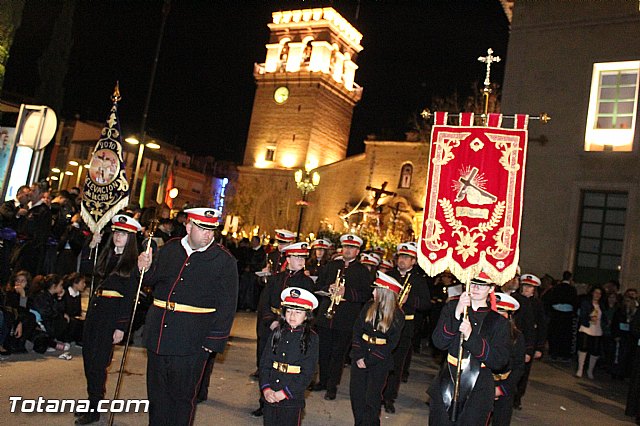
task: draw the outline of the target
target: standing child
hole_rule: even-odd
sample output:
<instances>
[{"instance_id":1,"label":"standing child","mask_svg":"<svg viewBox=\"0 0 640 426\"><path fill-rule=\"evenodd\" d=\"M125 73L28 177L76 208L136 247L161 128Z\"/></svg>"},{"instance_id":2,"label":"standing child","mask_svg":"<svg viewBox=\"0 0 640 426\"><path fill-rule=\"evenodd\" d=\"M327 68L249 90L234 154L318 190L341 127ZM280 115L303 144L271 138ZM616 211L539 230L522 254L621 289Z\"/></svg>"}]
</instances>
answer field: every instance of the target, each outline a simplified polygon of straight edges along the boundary
<instances>
[{"instance_id":1,"label":"standing child","mask_svg":"<svg viewBox=\"0 0 640 426\"><path fill-rule=\"evenodd\" d=\"M525 359L526 351L524 335L516 327L513 315L520 307L519 302L512 296L502 293L496 293L496 306L499 314L509 320L511 332L511 340L512 344L511 348L509 365L504 368L499 370L493 371L493 375L495 384L495 397L492 421L492 426L507 426L511 424L511 419L514 406L513 402L518 390L518 384L524 373L525 369Z\"/></svg>"},{"instance_id":2,"label":"standing child","mask_svg":"<svg viewBox=\"0 0 640 426\"><path fill-rule=\"evenodd\" d=\"M354 325L351 355L352 363L350 389L351 406L355 421L355 425L380 425L379 419L382 400L382 392L387 376L393 365L392 351L398 344L404 324L404 315L399 307L398 296L402 289L402 285L395 279L381 272L377 272L377 276L374 282L373 299L365 305Z\"/></svg>"},{"instance_id":3,"label":"standing child","mask_svg":"<svg viewBox=\"0 0 640 426\"><path fill-rule=\"evenodd\" d=\"M259 380L264 404L263 413L265 426L273 425L284 426L301 424L302 411L305 406L304 394L313 377L318 360L319 342L318 336L312 329L313 310L318 306L318 300L310 291L296 287L290 287L283 290L280 295L282 312L278 325L272 332L261 358Z\"/></svg>"}]
</instances>

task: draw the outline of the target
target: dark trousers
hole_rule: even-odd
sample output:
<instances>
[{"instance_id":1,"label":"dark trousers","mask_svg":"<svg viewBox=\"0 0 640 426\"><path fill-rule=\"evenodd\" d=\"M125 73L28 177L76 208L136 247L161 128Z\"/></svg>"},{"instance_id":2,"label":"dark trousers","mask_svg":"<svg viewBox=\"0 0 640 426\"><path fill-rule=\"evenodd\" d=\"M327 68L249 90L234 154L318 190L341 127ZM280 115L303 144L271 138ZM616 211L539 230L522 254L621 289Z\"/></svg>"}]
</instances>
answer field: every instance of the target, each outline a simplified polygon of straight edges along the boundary
<instances>
[{"instance_id":1,"label":"dark trousers","mask_svg":"<svg viewBox=\"0 0 640 426\"><path fill-rule=\"evenodd\" d=\"M323 327L318 327L318 331L320 343L319 356L319 372L320 384L326 387L327 391L335 392L340 381L346 356L351 344L352 331L331 329Z\"/></svg>"},{"instance_id":2,"label":"dark trousers","mask_svg":"<svg viewBox=\"0 0 640 426\"><path fill-rule=\"evenodd\" d=\"M525 363L525 368L523 374L517 384L517 387L515 395L513 395L513 405L517 406L521 405L521 399L525 394L532 365L533 361L532 359L529 363Z\"/></svg>"},{"instance_id":3,"label":"dark trousers","mask_svg":"<svg viewBox=\"0 0 640 426\"><path fill-rule=\"evenodd\" d=\"M263 421L265 426L298 426L301 424L302 414L302 407L283 407L276 404L266 404L265 402L263 409Z\"/></svg>"},{"instance_id":4,"label":"dark trousers","mask_svg":"<svg viewBox=\"0 0 640 426\"><path fill-rule=\"evenodd\" d=\"M351 368L350 391L351 406L354 418L354 425L358 426L360 425L365 426L380 425L380 413L382 397L382 392L389 369L388 365L382 365L369 367L362 369L357 366L354 359Z\"/></svg>"},{"instance_id":5,"label":"dark trousers","mask_svg":"<svg viewBox=\"0 0 640 426\"><path fill-rule=\"evenodd\" d=\"M106 390L107 369L111 362L113 354L113 330L109 327L101 327L96 324L91 324L92 326L85 328L83 339L83 362L85 375L87 382L87 392L91 407L95 408L100 400L104 398Z\"/></svg>"},{"instance_id":6,"label":"dark trousers","mask_svg":"<svg viewBox=\"0 0 640 426\"><path fill-rule=\"evenodd\" d=\"M494 405L491 423L494 426L510 426L513 409L513 394L509 395L503 396L494 401Z\"/></svg>"},{"instance_id":7,"label":"dark trousers","mask_svg":"<svg viewBox=\"0 0 640 426\"><path fill-rule=\"evenodd\" d=\"M573 313L569 312L563 312L553 311L551 315L550 322L551 325L548 331L549 355L552 357L571 358L572 354L573 330Z\"/></svg>"},{"instance_id":8,"label":"dark trousers","mask_svg":"<svg viewBox=\"0 0 640 426\"><path fill-rule=\"evenodd\" d=\"M210 382L210 379L215 362L216 353L210 353L208 358L206 364L201 383L199 389L197 397L198 401L206 401L208 398L208 390Z\"/></svg>"},{"instance_id":9,"label":"dark trousers","mask_svg":"<svg viewBox=\"0 0 640 426\"><path fill-rule=\"evenodd\" d=\"M383 395L383 400L393 402L397 399L405 364L411 349L412 342L411 335L403 333L399 341L398 345L394 350L392 354L393 360L393 367L389 372Z\"/></svg>"},{"instance_id":10,"label":"dark trousers","mask_svg":"<svg viewBox=\"0 0 640 426\"><path fill-rule=\"evenodd\" d=\"M147 391L150 404L149 417L149 425L154 426L165 425L170 426L191 425L194 420L196 405L196 397L206 366L209 354L203 350L194 354L183 356L158 355L154 352L147 350L148 359L147 366Z\"/></svg>"}]
</instances>

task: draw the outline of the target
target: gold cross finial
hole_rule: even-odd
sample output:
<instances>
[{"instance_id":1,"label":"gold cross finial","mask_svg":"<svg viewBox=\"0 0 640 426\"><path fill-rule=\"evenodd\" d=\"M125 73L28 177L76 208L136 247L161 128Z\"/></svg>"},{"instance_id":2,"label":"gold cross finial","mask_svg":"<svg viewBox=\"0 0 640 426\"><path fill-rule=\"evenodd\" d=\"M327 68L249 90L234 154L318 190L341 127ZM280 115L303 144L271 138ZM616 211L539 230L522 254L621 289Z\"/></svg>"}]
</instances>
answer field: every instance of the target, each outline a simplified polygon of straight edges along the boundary
<instances>
[{"instance_id":1,"label":"gold cross finial","mask_svg":"<svg viewBox=\"0 0 640 426\"><path fill-rule=\"evenodd\" d=\"M485 87L490 87L490 74L491 64L494 62L500 62L502 59L498 56L493 56L493 51L490 47L487 51L487 56L483 57L482 56L478 58L478 61L486 63L486 74L484 82Z\"/></svg>"}]
</instances>

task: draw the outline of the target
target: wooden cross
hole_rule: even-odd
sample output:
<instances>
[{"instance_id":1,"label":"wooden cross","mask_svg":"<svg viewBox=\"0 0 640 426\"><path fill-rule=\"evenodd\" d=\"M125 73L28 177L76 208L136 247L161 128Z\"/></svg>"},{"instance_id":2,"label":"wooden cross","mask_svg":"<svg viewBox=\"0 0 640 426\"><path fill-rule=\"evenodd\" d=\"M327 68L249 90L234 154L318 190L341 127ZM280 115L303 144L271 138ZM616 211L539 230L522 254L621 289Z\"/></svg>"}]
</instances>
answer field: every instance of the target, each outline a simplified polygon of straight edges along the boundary
<instances>
[{"instance_id":1,"label":"wooden cross","mask_svg":"<svg viewBox=\"0 0 640 426\"><path fill-rule=\"evenodd\" d=\"M382 195L388 195L393 196L398 195L394 192L384 190L388 184L386 180L381 186L380 188L376 188L371 186L367 186L366 189L367 190L374 192L374 201L371 207L375 210Z\"/></svg>"},{"instance_id":2,"label":"wooden cross","mask_svg":"<svg viewBox=\"0 0 640 426\"><path fill-rule=\"evenodd\" d=\"M486 87L490 86L490 74L491 64L494 62L501 62L501 58L498 56L493 56L493 51L490 47L487 51L488 55L484 57L480 56L477 60L486 64L486 74L484 82L484 86Z\"/></svg>"}]
</instances>

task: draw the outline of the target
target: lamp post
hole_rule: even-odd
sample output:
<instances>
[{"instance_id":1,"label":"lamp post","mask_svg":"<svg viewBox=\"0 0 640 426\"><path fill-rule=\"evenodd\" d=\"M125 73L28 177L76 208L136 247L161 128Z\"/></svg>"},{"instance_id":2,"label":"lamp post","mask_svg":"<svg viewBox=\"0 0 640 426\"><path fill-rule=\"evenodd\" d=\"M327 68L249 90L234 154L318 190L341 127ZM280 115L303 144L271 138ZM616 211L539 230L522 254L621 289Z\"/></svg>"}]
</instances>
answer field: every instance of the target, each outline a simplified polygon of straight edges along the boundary
<instances>
[{"instance_id":1,"label":"lamp post","mask_svg":"<svg viewBox=\"0 0 640 426\"><path fill-rule=\"evenodd\" d=\"M138 145L139 148L137 158L131 190L131 199L135 199L137 194L137 184L144 151L146 146L147 148L156 150L160 148L160 146L152 140L145 143L141 143L137 138L132 136L125 139L126 142L132 145Z\"/></svg>"},{"instance_id":2,"label":"lamp post","mask_svg":"<svg viewBox=\"0 0 640 426\"><path fill-rule=\"evenodd\" d=\"M72 160L68 162L69 165L78 167L78 168L75 187L79 187L80 181L82 175L83 169L82 171L83 167L87 168L86 164L84 166L77 161L73 160Z\"/></svg>"},{"instance_id":3,"label":"lamp post","mask_svg":"<svg viewBox=\"0 0 640 426\"><path fill-rule=\"evenodd\" d=\"M300 241L300 232L303 218L304 208L307 204L306 198L308 194L316 189L320 181L320 174L316 172L311 173L310 170L305 169L305 170L300 169L295 172L294 176L297 187L302 192L302 200L297 202L300 207L299 217L296 235L296 239Z\"/></svg>"}]
</instances>

